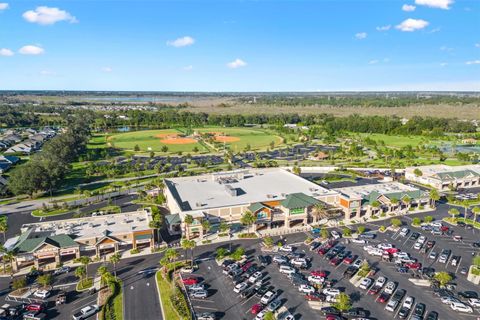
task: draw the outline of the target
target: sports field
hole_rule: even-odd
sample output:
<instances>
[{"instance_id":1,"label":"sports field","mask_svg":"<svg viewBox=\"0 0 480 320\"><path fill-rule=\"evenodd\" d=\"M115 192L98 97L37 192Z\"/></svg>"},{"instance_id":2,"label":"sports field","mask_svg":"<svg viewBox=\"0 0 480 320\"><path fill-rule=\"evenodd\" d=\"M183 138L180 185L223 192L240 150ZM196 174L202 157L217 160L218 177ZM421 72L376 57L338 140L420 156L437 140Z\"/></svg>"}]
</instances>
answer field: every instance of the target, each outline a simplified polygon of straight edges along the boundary
<instances>
[{"instance_id":1,"label":"sports field","mask_svg":"<svg viewBox=\"0 0 480 320\"><path fill-rule=\"evenodd\" d=\"M373 140L377 141L384 141L387 146L395 147L399 148L404 147L408 145L415 147L421 144L435 144L439 142L439 141L422 136L418 136L414 135L410 136L397 135L399 136L391 135L370 133L368 134L360 134L363 138L368 137Z\"/></svg>"},{"instance_id":2,"label":"sports field","mask_svg":"<svg viewBox=\"0 0 480 320\"><path fill-rule=\"evenodd\" d=\"M128 132L115 134L108 137L107 142L111 144L116 148L133 151L137 144L141 152L147 152L151 151L160 152L165 145L168 149L167 153L188 152L192 152L196 148L200 153L213 151L214 144L221 147L224 144L230 148L234 152L242 151L249 144L252 150L258 150L265 149L270 146L271 142L274 142L275 147L281 144L282 139L275 135L258 129L238 128L207 127L203 128L189 130L190 134L184 129L152 130ZM200 134L210 134L211 140L215 143L206 143L202 141Z\"/></svg>"}]
</instances>

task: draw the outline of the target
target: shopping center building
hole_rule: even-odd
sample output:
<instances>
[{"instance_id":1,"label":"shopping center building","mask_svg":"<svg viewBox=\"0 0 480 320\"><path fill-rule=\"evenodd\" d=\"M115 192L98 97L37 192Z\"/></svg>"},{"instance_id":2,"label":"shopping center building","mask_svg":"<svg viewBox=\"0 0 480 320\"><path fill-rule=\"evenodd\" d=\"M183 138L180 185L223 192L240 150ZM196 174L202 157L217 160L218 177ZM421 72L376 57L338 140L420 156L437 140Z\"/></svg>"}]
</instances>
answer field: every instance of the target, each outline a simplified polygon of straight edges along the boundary
<instances>
[{"instance_id":1,"label":"shopping center building","mask_svg":"<svg viewBox=\"0 0 480 320\"><path fill-rule=\"evenodd\" d=\"M480 165L451 166L441 164L436 165L413 167L408 167L405 171L405 175L406 179L436 188L438 190L454 190L464 188L471 188L480 187Z\"/></svg>"},{"instance_id":2,"label":"shopping center building","mask_svg":"<svg viewBox=\"0 0 480 320\"><path fill-rule=\"evenodd\" d=\"M239 224L243 214L248 211L253 213L256 219L254 229L268 228L284 226L289 227L300 225L305 225L313 219L311 212L313 207L319 204L335 204L338 200L338 192L326 189L314 183L283 169L277 168L269 169L253 169L214 173L208 175L165 179L165 193L168 207L172 215L179 215L167 217L166 222L175 221L167 226L172 233L181 230L188 237L203 235L202 221L208 220L211 225L215 225L222 221L231 224ZM186 225L184 220L188 216L193 217L193 223Z\"/></svg>"},{"instance_id":3,"label":"shopping center building","mask_svg":"<svg viewBox=\"0 0 480 320\"><path fill-rule=\"evenodd\" d=\"M15 260L13 264L14 271L26 267L32 266L49 269L83 256L103 258L114 253L134 249L153 248L154 244L153 230L149 226L152 216L149 209L133 212L107 215L27 224L22 226L20 236L14 239L8 239L12 245L12 249L15 253Z\"/></svg>"}]
</instances>

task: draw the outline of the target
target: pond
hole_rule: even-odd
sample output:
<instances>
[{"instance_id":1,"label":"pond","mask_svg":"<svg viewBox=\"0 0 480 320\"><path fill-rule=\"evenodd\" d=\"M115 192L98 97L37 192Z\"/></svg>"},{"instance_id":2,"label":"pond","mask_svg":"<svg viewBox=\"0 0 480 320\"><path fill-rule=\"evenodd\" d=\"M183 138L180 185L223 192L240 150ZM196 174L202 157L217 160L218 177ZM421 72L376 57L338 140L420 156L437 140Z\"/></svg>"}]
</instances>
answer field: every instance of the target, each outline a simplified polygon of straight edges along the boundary
<instances>
[{"instance_id":1,"label":"pond","mask_svg":"<svg viewBox=\"0 0 480 320\"><path fill-rule=\"evenodd\" d=\"M453 153L457 152L466 153L480 153L480 145L458 145L454 146L447 144L439 146L440 150L446 153Z\"/></svg>"}]
</instances>

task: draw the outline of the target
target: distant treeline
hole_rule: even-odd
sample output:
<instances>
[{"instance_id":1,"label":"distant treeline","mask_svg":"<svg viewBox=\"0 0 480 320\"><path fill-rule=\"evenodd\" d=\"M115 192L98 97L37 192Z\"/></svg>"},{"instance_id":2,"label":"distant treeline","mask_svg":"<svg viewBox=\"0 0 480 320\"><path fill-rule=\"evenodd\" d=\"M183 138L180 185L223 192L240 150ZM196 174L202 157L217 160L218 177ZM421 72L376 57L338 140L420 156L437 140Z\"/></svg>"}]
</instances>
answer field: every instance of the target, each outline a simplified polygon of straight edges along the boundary
<instances>
[{"instance_id":1,"label":"distant treeline","mask_svg":"<svg viewBox=\"0 0 480 320\"><path fill-rule=\"evenodd\" d=\"M475 132L476 128L472 123L453 119L412 117L406 124L402 124L402 120L398 117L380 116L366 116L352 115L348 117L336 117L326 114L310 115L284 114L267 115L263 114L240 115L224 115L167 110L155 112L133 110L119 113L110 113L107 118L102 115L96 118L96 126L105 129L126 125L136 127L168 128L177 126L188 127L194 127L210 125L232 127L240 127L249 124L254 124L258 125L265 124L279 126L286 124L295 124L300 123L306 126L318 125L323 127L328 133L332 134L342 131L365 133L408 134L418 134L434 132ZM128 116L128 120L117 118L119 114Z\"/></svg>"},{"instance_id":2,"label":"distant treeline","mask_svg":"<svg viewBox=\"0 0 480 320\"><path fill-rule=\"evenodd\" d=\"M435 96L395 96L391 97L381 96L348 96L344 95L320 96L296 96L272 95L270 96L264 96L256 97L256 103L260 104L276 106L301 106L324 105L339 107L404 107L412 105L425 104L432 105L441 104L456 105L475 104L480 105L480 98L469 96L445 96L441 95ZM243 102L250 102L252 98L241 97L236 100Z\"/></svg>"},{"instance_id":3,"label":"distant treeline","mask_svg":"<svg viewBox=\"0 0 480 320\"><path fill-rule=\"evenodd\" d=\"M35 127L52 124L51 119L46 120L38 113L61 113L65 114L69 111L59 109L59 108L46 105L42 105L36 106L28 104L24 104L26 105L12 106L0 105L0 127Z\"/></svg>"},{"instance_id":4,"label":"distant treeline","mask_svg":"<svg viewBox=\"0 0 480 320\"><path fill-rule=\"evenodd\" d=\"M90 113L83 112L67 118L67 131L46 142L39 153L33 155L28 162L13 169L8 180L8 186L10 191L14 194L28 194L30 196L39 191L47 191L51 192L60 186L70 169L70 163L76 160L79 155L85 152L86 146L89 139L90 125L93 119Z\"/></svg>"}]
</instances>

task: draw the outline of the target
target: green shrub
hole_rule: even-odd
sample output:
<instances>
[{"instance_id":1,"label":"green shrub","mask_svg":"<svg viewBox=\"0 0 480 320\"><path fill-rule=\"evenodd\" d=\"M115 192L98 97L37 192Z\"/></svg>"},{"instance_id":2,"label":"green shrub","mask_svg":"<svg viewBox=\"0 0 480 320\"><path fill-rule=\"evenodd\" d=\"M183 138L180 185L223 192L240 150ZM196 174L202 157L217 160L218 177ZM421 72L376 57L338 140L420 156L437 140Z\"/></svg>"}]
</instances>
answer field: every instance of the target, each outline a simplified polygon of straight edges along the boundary
<instances>
[{"instance_id":1,"label":"green shrub","mask_svg":"<svg viewBox=\"0 0 480 320\"><path fill-rule=\"evenodd\" d=\"M170 296L170 300L172 304L175 308L178 313L181 317L181 318L190 319L191 317L190 310L187 303L186 299L182 291L177 287L176 287L173 292Z\"/></svg>"},{"instance_id":2,"label":"green shrub","mask_svg":"<svg viewBox=\"0 0 480 320\"><path fill-rule=\"evenodd\" d=\"M254 233L241 233L243 234L239 234L238 237L239 238L257 238L257 235Z\"/></svg>"},{"instance_id":3,"label":"green shrub","mask_svg":"<svg viewBox=\"0 0 480 320\"><path fill-rule=\"evenodd\" d=\"M138 254L140 252L138 248L134 249L132 249L130 250L130 254L134 255L132 254Z\"/></svg>"}]
</instances>

